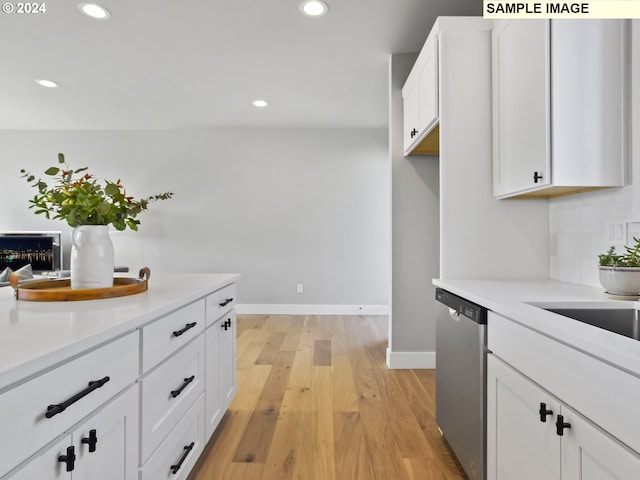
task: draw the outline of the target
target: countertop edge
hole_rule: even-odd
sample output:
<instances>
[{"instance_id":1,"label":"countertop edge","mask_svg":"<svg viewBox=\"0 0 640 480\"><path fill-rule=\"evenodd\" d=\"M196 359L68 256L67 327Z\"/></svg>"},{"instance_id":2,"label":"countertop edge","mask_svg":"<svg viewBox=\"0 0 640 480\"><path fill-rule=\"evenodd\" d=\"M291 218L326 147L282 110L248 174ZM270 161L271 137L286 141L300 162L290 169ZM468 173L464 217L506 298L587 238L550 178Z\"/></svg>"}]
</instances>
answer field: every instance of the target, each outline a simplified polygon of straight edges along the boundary
<instances>
[{"instance_id":1,"label":"countertop edge","mask_svg":"<svg viewBox=\"0 0 640 480\"><path fill-rule=\"evenodd\" d=\"M433 279L432 284L456 294L558 342L605 362L640 378L640 342L542 309L531 303L547 304L567 302L603 303L614 308L639 308L638 302L632 301L612 300L599 288L546 279L522 280L478 280L456 279ZM490 321L487 335L491 335Z\"/></svg>"},{"instance_id":2,"label":"countertop edge","mask_svg":"<svg viewBox=\"0 0 640 480\"><path fill-rule=\"evenodd\" d=\"M50 349L40 355L35 355L31 358L6 367L0 374L0 393L43 373L85 353L128 334L156 319L162 317L183 306L198 300L237 281L241 278L241 274L180 274L178 275L164 275L165 279L171 278L179 279L198 278L201 282L193 290L181 293L168 299L153 300L149 308L134 314L131 318L97 330L84 337ZM113 307L118 305L119 298L125 299L129 297L96 300L88 302L101 302L102 306ZM136 295L154 296L154 284L151 283L149 290ZM165 280L164 284L165 288L171 281ZM15 300L15 302L26 302L23 300ZM58 303L75 303L73 302L54 302Z\"/></svg>"}]
</instances>

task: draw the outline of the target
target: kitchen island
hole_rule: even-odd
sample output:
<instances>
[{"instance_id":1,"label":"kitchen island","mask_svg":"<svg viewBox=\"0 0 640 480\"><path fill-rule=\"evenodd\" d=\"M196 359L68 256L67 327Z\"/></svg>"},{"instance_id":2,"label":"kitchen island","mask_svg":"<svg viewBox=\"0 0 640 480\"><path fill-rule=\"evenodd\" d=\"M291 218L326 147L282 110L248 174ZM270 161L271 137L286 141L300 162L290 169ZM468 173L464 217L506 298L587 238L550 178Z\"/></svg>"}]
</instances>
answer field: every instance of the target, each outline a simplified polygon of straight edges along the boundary
<instances>
[{"instance_id":1,"label":"kitchen island","mask_svg":"<svg viewBox=\"0 0 640 480\"><path fill-rule=\"evenodd\" d=\"M640 395L640 342L636 332L626 336L550 311L564 308L594 312L603 317L613 318L612 310L627 310L633 314L640 306L637 301L612 300L602 289L550 280L507 281L459 280L439 279L432 282L437 286L463 297L488 309L487 336L487 478L491 480L506 479L603 478L636 479L640 470L640 419L637 412Z\"/></svg>"},{"instance_id":2,"label":"kitchen island","mask_svg":"<svg viewBox=\"0 0 640 480\"><path fill-rule=\"evenodd\" d=\"M186 478L235 393L235 315L237 274L157 274L151 276L147 292L118 298L71 302L33 302L15 299L11 288L0 288L0 409L3 419L0 458L0 478L13 480L35 478L78 478L131 479Z\"/></svg>"}]
</instances>

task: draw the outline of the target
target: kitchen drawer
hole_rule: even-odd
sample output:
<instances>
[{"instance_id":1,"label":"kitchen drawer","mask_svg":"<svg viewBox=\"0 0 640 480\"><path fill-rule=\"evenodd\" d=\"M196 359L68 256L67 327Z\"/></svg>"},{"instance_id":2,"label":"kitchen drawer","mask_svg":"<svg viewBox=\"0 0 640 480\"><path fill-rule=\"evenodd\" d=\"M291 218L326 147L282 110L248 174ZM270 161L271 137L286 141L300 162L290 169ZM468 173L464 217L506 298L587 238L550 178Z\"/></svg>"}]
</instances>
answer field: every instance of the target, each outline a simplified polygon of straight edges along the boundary
<instances>
[{"instance_id":1,"label":"kitchen drawer","mask_svg":"<svg viewBox=\"0 0 640 480\"><path fill-rule=\"evenodd\" d=\"M206 310L207 326L209 326L224 314L236 306L236 284L231 284L213 293L206 297Z\"/></svg>"},{"instance_id":2,"label":"kitchen drawer","mask_svg":"<svg viewBox=\"0 0 640 480\"><path fill-rule=\"evenodd\" d=\"M140 480L183 480L187 478L204 448L204 395L201 395L148 461L140 469ZM181 465L174 475L172 467L179 465L182 459Z\"/></svg>"},{"instance_id":3,"label":"kitchen drawer","mask_svg":"<svg viewBox=\"0 0 640 480\"><path fill-rule=\"evenodd\" d=\"M140 464L144 463L194 402L204 390L204 367L205 363L204 352L204 334L200 336L162 363L148 374L139 380L141 396L141 437Z\"/></svg>"},{"instance_id":4,"label":"kitchen drawer","mask_svg":"<svg viewBox=\"0 0 640 480\"><path fill-rule=\"evenodd\" d=\"M142 328L142 373L146 373L157 364L199 335L204 329L205 320L204 299L203 299L186 306L151 323Z\"/></svg>"},{"instance_id":5,"label":"kitchen drawer","mask_svg":"<svg viewBox=\"0 0 640 480\"><path fill-rule=\"evenodd\" d=\"M126 387L134 383L137 376L139 353L138 332L134 332L96 349L60 366L38 376L0 395L0 411L2 415L2 429L6 436L0 451L0 476L1 476L61 434ZM108 379L106 382L99 386L69 405L61 412L46 419L47 406L68 403L80 394L89 390L90 382Z\"/></svg>"}]
</instances>

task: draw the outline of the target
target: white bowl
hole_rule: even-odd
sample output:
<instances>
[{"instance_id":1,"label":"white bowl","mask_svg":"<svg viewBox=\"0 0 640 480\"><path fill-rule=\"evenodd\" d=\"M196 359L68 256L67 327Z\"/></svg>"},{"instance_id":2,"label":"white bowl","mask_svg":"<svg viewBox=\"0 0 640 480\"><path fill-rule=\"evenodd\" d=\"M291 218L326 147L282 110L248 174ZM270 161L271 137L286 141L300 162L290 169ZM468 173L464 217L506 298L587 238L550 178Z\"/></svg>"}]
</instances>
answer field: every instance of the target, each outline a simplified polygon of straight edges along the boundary
<instances>
[{"instance_id":1,"label":"white bowl","mask_svg":"<svg viewBox=\"0 0 640 480\"><path fill-rule=\"evenodd\" d=\"M609 267L599 266L599 278L600 282L605 289L607 293L614 295L635 296L640 295L640 267Z\"/></svg>"}]
</instances>

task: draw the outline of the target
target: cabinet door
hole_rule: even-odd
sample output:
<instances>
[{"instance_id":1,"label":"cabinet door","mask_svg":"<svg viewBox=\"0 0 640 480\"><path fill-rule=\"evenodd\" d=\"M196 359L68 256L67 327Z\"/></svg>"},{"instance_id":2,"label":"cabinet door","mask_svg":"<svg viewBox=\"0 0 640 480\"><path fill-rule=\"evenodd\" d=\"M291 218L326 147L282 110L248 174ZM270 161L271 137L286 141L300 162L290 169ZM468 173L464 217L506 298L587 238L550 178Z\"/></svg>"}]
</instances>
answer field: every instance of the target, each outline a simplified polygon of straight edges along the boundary
<instances>
[{"instance_id":1,"label":"cabinet door","mask_svg":"<svg viewBox=\"0 0 640 480\"><path fill-rule=\"evenodd\" d=\"M236 388L236 315L235 310L231 310L206 330L205 335L206 364L205 368L206 382L205 407L206 429L205 433L207 438L212 435L226 410L235 396Z\"/></svg>"},{"instance_id":2,"label":"cabinet door","mask_svg":"<svg viewBox=\"0 0 640 480\"><path fill-rule=\"evenodd\" d=\"M438 119L438 80L437 35L430 35L424 47L423 51L425 56L423 66L420 72L418 83L419 91L419 136L422 132L430 130L434 126Z\"/></svg>"},{"instance_id":3,"label":"cabinet door","mask_svg":"<svg viewBox=\"0 0 640 480\"><path fill-rule=\"evenodd\" d=\"M223 329L220 340L220 385L221 405L224 411L226 410L235 396L236 388L236 312L233 310L224 317L229 326L227 329Z\"/></svg>"},{"instance_id":4,"label":"cabinet door","mask_svg":"<svg viewBox=\"0 0 640 480\"><path fill-rule=\"evenodd\" d=\"M73 473L73 480L135 480L137 476L138 444L138 390L133 386L116 398L79 426L73 433L74 444L76 452L76 467Z\"/></svg>"},{"instance_id":5,"label":"cabinet door","mask_svg":"<svg viewBox=\"0 0 640 480\"><path fill-rule=\"evenodd\" d=\"M626 85L626 36L625 20L617 19L601 20L571 20L551 21L551 32L552 108L551 106L553 181L554 185L607 186L624 186L625 113L629 98L625 95Z\"/></svg>"},{"instance_id":6,"label":"cabinet door","mask_svg":"<svg viewBox=\"0 0 640 480\"><path fill-rule=\"evenodd\" d=\"M487 372L487 479L492 480L560 480L560 437L556 435L554 422L561 406L550 395L493 355L488 355ZM545 422L541 421L541 406L546 415Z\"/></svg>"},{"instance_id":7,"label":"cabinet door","mask_svg":"<svg viewBox=\"0 0 640 480\"><path fill-rule=\"evenodd\" d=\"M205 330L205 415L206 423L205 434L207 439L212 435L221 419L222 413L220 387L220 365L221 361L220 350L220 341L223 331L223 323L227 317L223 317Z\"/></svg>"},{"instance_id":8,"label":"cabinet door","mask_svg":"<svg viewBox=\"0 0 640 480\"><path fill-rule=\"evenodd\" d=\"M562 437L562 480L637 480L640 475L640 456L592 424L568 407L563 406L562 411L564 419L570 426Z\"/></svg>"},{"instance_id":9,"label":"cabinet door","mask_svg":"<svg viewBox=\"0 0 640 480\"><path fill-rule=\"evenodd\" d=\"M419 90L417 76L409 79L403 88L403 142L405 154L409 152L411 146L417 139L419 132Z\"/></svg>"},{"instance_id":10,"label":"cabinet door","mask_svg":"<svg viewBox=\"0 0 640 480\"><path fill-rule=\"evenodd\" d=\"M550 184L550 113L549 24L546 20L505 20L495 22L492 37L493 59L494 195L498 196L533 189Z\"/></svg>"},{"instance_id":11,"label":"cabinet door","mask_svg":"<svg viewBox=\"0 0 640 480\"><path fill-rule=\"evenodd\" d=\"M34 480L38 479L57 480L71 480L71 472L67 472L65 464L59 461L59 457L67 454L67 448L72 446L71 435L64 435L63 437L55 441L49 446L42 449L42 450L14 472L2 478L8 480Z\"/></svg>"}]
</instances>

